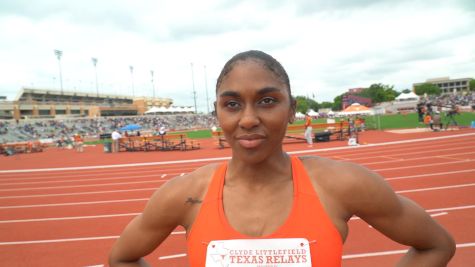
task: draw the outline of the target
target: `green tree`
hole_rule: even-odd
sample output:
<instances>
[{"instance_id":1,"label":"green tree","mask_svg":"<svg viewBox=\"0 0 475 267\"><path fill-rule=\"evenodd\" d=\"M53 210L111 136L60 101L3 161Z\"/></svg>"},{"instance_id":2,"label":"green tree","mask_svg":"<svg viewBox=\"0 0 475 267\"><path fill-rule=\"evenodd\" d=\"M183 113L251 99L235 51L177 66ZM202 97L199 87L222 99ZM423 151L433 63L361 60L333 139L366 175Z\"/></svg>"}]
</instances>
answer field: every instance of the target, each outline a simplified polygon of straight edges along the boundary
<instances>
[{"instance_id":1,"label":"green tree","mask_svg":"<svg viewBox=\"0 0 475 267\"><path fill-rule=\"evenodd\" d=\"M475 79L471 79L473 80L471 80L470 79L469 86L470 91L475 91Z\"/></svg>"},{"instance_id":2,"label":"green tree","mask_svg":"<svg viewBox=\"0 0 475 267\"><path fill-rule=\"evenodd\" d=\"M425 95L423 94L432 95L440 95L441 93L441 89L437 86L433 84L429 83L423 83L423 84L416 86L415 87L415 93L420 96Z\"/></svg>"},{"instance_id":3,"label":"green tree","mask_svg":"<svg viewBox=\"0 0 475 267\"><path fill-rule=\"evenodd\" d=\"M320 104L321 108L333 108L333 102L327 102L325 101Z\"/></svg>"},{"instance_id":4,"label":"green tree","mask_svg":"<svg viewBox=\"0 0 475 267\"><path fill-rule=\"evenodd\" d=\"M320 104L312 99L302 96L296 96L297 106L297 112L305 113L306 112L311 109L315 110L313 111L318 111L319 107L320 109Z\"/></svg>"},{"instance_id":5,"label":"green tree","mask_svg":"<svg viewBox=\"0 0 475 267\"><path fill-rule=\"evenodd\" d=\"M334 98L334 100L332 110L337 111L342 109L342 95L340 95Z\"/></svg>"},{"instance_id":6,"label":"green tree","mask_svg":"<svg viewBox=\"0 0 475 267\"><path fill-rule=\"evenodd\" d=\"M381 84L382 83L377 83L379 84L372 84L369 88L365 89L360 93L357 95L364 97L369 98L371 99L373 103L379 103L389 101L391 101L395 99L395 97L399 95L399 92L398 92L394 90L394 86Z\"/></svg>"}]
</instances>

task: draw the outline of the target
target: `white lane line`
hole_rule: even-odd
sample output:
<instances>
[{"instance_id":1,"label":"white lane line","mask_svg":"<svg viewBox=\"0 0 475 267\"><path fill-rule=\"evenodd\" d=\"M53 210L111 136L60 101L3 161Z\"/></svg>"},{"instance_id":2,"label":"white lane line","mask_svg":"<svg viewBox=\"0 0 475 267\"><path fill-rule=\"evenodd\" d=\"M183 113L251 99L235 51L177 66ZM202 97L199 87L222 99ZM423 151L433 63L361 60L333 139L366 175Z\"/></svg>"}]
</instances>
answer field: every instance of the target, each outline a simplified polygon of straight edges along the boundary
<instances>
[{"instance_id":1,"label":"white lane line","mask_svg":"<svg viewBox=\"0 0 475 267\"><path fill-rule=\"evenodd\" d=\"M180 176L184 176L185 174L186 173L181 173Z\"/></svg>"},{"instance_id":2,"label":"white lane line","mask_svg":"<svg viewBox=\"0 0 475 267\"><path fill-rule=\"evenodd\" d=\"M373 165L382 164L399 162L404 161L406 162L411 161L427 160L435 158L440 158L440 156L424 156L420 157L408 158L402 159L381 161L377 161L371 160L373 161L369 162L358 163L366 166ZM448 156L454 156L471 154L475 154L475 152L466 152L462 153L459 153L447 155ZM470 161L470 159L451 158L453 159L450 160L455 161ZM358 162L359 158L355 158L350 160L353 162ZM378 157L372 157L374 158L372 159L376 158Z\"/></svg>"},{"instance_id":3,"label":"white lane line","mask_svg":"<svg viewBox=\"0 0 475 267\"><path fill-rule=\"evenodd\" d=\"M166 256L162 256L157 259L159 260L165 260L177 258L185 257L188 255L185 253L181 253L183 254L177 254Z\"/></svg>"},{"instance_id":4,"label":"white lane line","mask_svg":"<svg viewBox=\"0 0 475 267\"><path fill-rule=\"evenodd\" d=\"M76 188L90 187L103 186L124 185L136 184L153 183L161 183L165 181L163 180L150 180L148 181L127 182L117 183L110 183L94 184L80 185L60 186L40 187L19 188L4 189L0 189L0 192L23 191L28 190L34 190L55 189Z\"/></svg>"},{"instance_id":5,"label":"white lane line","mask_svg":"<svg viewBox=\"0 0 475 267\"><path fill-rule=\"evenodd\" d=\"M439 163L423 164L419 165L415 165L396 167L390 168L374 169L372 170L377 172L382 171L396 170L405 169L416 168L425 167L429 167L436 166L454 164L465 163L475 161L475 160L458 160L460 161L445 162ZM360 164L363 165L369 165L367 164Z\"/></svg>"},{"instance_id":6,"label":"white lane line","mask_svg":"<svg viewBox=\"0 0 475 267\"><path fill-rule=\"evenodd\" d=\"M45 204L26 205L8 206L0 206L0 209L7 209L26 208L30 208L47 207L66 206L83 205L102 204L111 203L132 202L143 201L147 201L150 199L148 198L139 198L137 199L131 199L113 200L101 201L81 202L69 202L65 203Z\"/></svg>"},{"instance_id":7,"label":"white lane line","mask_svg":"<svg viewBox=\"0 0 475 267\"><path fill-rule=\"evenodd\" d=\"M421 177L434 176L444 175L461 173L474 172L475 172L475 169L469 169L465 170L453 171L446 172L428 173L416 175L405 176L401 176L395 177L385 178L386 181L395 180L405 179L409 179Z\"/></svg>"},{"instance_id":8,"label":"white lane line","mask_svg":"<svg viewBox=\"0 0 475 267\"><path fill-rule=\"evenodd\" d=\"M431 217L436 217L446 215L449 213L445 212L439 212L441 213L430 214Z\"/></svg>"},{"instance_id":9,"label":"white lane line","mask_svg":"<svg viewBox=\"0 0 475 267\"><path fill-rule=\"evenodd\" d=\"M99 265L95 265L83 266L86 267L103 267L106 265L100 264Z\"/></svg>"},{"instance_id":10,"label":"white lane line","mask_svg":"<svg viewBox=\"0 0 475 267\"><path fill-rule=\"evenodd\" d=\"M116 193L126 192L143 191L148 191L155 190L159 187L154 187L152 188L129 189L121 190L116 190L96 191L84 192L66 193L48 194L26 195L0 196L0 199L11 199L23 198L46 197L66 196L85 195L99 194ZM410 179L422 177L426 177L435 176L455 174L462 173L475 172L475 169L467 169L469 170L464 170L444 172L428 173L416 175L405 176L401 176L385 178L386 181L405 179Z\"/></svg>"},{"instance_id":11,"label":"white lane line","mask_svg":"<svg viewBox=\"0 0 475 267\"><path fill-rule=\"evenodd\" d=\"M468 205L464 206L448 207L444 208L430 209L424 210L428 213L435 212L444 212L458 210L470 209L475 208L475 205ZM360 220L361 218L357 216L353 216L349 219L352 220Z\"/></svg>"},{"instance_id":12,"label":"white lane line","mask_svg":"<svg viewBox=\"0 0 475 267\"><path fill-rule=\"evenodd\" d=\"M160 177L163 178L167 176L167 174L164 174Z\"/></svg>"},{"instance_id":13,"label":"white lane line","mask_svg":"<svg viewBox=\"0 0 475 267\"><path fill-rule=\"evenodd\" d=\"M57 184L63 183L84 182L93 182L97 181L114 180L126 180L130 179L130 180L150 177L154 177L158 178L158 174L152 174L150 175L135 175L118 177L114 177L100 178L98 177L86 179L73 179L69 180L70 177L66 177L61 180L50 180L44 181L22 182L16 182L0 183L0 186L10 186L40 184L49 184L54 183L52 184L59 183Z\"/></svg>"},{"instance_id":14,"label":"white lane line","mask_svg":"<svg viewBox=\"0 0 475 267\"><path fill-rule=\"evenodd\" d=\"M126 192L143 191L150 191L158 189L158 187L154 187L152 188L128 189L122 190L116 190L98 191L78 192L72 193L68 193L48 194L26 195L20 195L6 196L0 197L0 199L13 199L24 198L43 197L47 197L66 196L87 195L99 194L116 193Z\"/></svg>"},{"instance_id":15,"label":"white lane line","mask_svg":"<svg viewBox=\"0 0 475 267\"><path fill-rule=\"evenodd\" d=\"M123 217L136 216L142 213L126 213L124 214L114 214L104 215L84 216L65 217L49 218L25 219L11 220L6 220L0 221L0 224L9 223L19 223L34 222L55 221L69 220L90 219L106 218L117 217Z\"/></svg>"},{"instance_id":16,"label":"white lane line","mask_svg":"<svg viewBox=\"0 0 475 267\"><path fill-rule=\"evenodd\" d=\"M468 184L463 184L447 186L435 187L424 188L416 189L404 190L394 191L397 193L405 193L418 192L427 191L440 190L458 188L475 186L475 183L470 183Z\"/></svg>"},{"instance_id":17,"label":"white lane line","mask_svg":"<svg viewBox=\"0 0 475 267\"><path fill-rule=\"evenodd\" d=\"M403 249L405 250L399 250L383 251L377 252L365 253L353 254L343 255L342 259L347 259L362 258L380 256L392 255L399 254L403 254L407 253L408 249ZM474 247L475 243L463 243L459 244L456 244L456 247L459 248Z\"/></svg>"},{"instance_id":18,"label":"white lane line","mask_svg":"<svg viewBox=\"0 0 475 267\"><path fill-rule=\"evenodd\" d=\"M103 169L125 167L148 166L160 165L181 164L202 162L217 161L221 161L230 159L230 157L218 157L214 158L207 158L186 160L168 161L157 162L135 163L124 164L106 165L87 166L75 167L51 168L28 169L16 170L0 170L0 173L24 173L33 172L56 171L78 170L97 169ZM464 133L466 134L461 134L446 136L432 137L398 141L386 142L376 144L372 144L361 146L349 146L333 148L318 149L308 150L304 150L288 152L290 154L307 154L311 152L336 151L341 150L349 150L354 149L374 147L383 146L395 144L402 144L418 142L451 139L470 136L475 136L475 133Z\"/></svg>"},{"instance_id":19,"label":"white lane line","mask_svg":"<svg viewBox=\"0 0 475 267\"><path fill-rule=\"evenodd\" d=\"M13 245L37 244L52 243L72 242L81 241L102 240L111 239L115 239L119 238L118 234L117 236L101 236L95 237L73 238L57 239L41 240L19 241L4 242L0 242L0 246ZM187 233L184 231L175 231L177 232L172 232L171 235L181 235Z\"/></svg>"}]
</instances>

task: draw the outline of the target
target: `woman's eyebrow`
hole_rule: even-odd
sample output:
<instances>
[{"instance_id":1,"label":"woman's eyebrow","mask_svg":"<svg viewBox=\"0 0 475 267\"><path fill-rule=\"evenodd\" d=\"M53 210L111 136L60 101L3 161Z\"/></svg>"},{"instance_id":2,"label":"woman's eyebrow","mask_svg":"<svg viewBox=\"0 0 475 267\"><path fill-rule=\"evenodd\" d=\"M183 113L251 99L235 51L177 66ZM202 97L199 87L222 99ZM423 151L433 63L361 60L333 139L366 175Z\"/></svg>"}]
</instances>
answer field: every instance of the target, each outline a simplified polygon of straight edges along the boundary
<instances>
[{"instance_id":1,"label":"woman's eyebrow","mask_svg":"<svg viewBox=\"0 0 475 267\"><path fill-rule=\"evenodd\" d=\"M218 95L221 97L239 97L240 95L240 94L234 91L225 91L221 93Z\"/></svg>"},{"instance_id":2,"label":"woman's eyebrow","mask_svg":"<svg viewBox=\"0 0 475 267\"><path fill-rule=\"evenodd\" d=\"M263 88L258 90L257 94L262 95L269 93L275 92L279 92L280 90L279 88L273 87L265 87Z\"/></svg>"}]
</instances>

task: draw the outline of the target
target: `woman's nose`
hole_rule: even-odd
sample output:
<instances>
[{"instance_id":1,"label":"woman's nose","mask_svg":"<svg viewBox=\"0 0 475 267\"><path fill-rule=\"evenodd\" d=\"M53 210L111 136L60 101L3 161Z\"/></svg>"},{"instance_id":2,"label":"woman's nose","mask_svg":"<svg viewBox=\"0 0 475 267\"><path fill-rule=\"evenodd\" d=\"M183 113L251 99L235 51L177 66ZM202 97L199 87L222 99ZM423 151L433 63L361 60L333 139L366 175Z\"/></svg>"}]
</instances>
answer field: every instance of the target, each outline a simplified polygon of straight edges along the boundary
<instances>
[{"instance_id":1,"label":"woman's nose","mask_svg":"<svg viewBox=\"0 0 475 267\"><path fill-rule=\"evenodd\" d=\"M246 129L250 129L256 126L260 123L260 120L258 115L254 108L250 107L246 107L243 111L242 116L239 121L239 126Z\"/></svg>"}]
</instances>

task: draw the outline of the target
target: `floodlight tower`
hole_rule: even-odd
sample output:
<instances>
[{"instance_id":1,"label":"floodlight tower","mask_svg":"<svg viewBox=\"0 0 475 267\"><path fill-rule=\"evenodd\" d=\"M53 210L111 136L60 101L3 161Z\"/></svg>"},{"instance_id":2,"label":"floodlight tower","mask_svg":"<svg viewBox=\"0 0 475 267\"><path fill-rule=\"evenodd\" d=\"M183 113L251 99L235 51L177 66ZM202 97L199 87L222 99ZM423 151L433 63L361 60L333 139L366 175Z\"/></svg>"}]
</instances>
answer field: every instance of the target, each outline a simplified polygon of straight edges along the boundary
<instances>
[{"instance_id":1,"label":"floodlight tower","mask_svg":"<svg viewBox=\"0 0 475 267\"><path fill-rule=\"evenodd\" d=\"M59 71L60 83L61 94L63 94L63 90L62 75L61 65L60 61L63 53L61 50L54 50L54 52L58 60Z\"/></svg>"},{"instance_id":2,"label":"floodlight tower","mask_svg":"<svg viewBox=\"0 0 475 267\"><path fill-rule=\"evenodd\" d=\"M194 82L194 78L193 63L191 63L191 67L192 81L192 87L193 91L194 103L195 114L197 114L196 96L195 86Z\"/></svg>"},{"instance_id":3,"label":"floodlight tower","mask_svg":"<svg viewBox=\"0 0 475 267\"><path fill-rule=\"evenodd\" d=\"M206 65L204 65L204 75L205 83L206 97L207 113L208 115L209 113L209 99L208 94L207 79Z\"/></svg>"},{"instance_id":4,"label":"floodlight tower","mask_svg":"<svg viewBox=\"0 0 475 267\"><path fill-rule=\"evenodd\" d=\"M152 70L150 71L151 75L151 81L152 87L153 99L155 99L155 94L154 79L154 71Z\"/></svg>"},{"instance_id":5,"label":"floodlight tower","mask_svg":"<svg viewBox=\"0 0 475 267\"><path fill-rule=\"evenodd\" d=\"M97 65L98 59L93 57L91 58L94 68L95 68L95 72L96 88L96 96L99 97L98 80L97 69Z\"/></svg>"},{"instance_id":6,"label":"floodlight tower","mask_svg":"<svg viewBox=\"0 0 475 267\"><path fill-rule=\"evenodd\" d=\"M134 80L133 76L134 68L131 64L129 67L129 69L131 74L131 78L132 92L133 98L134 96Z\"/></svg>"}]
</instances>

